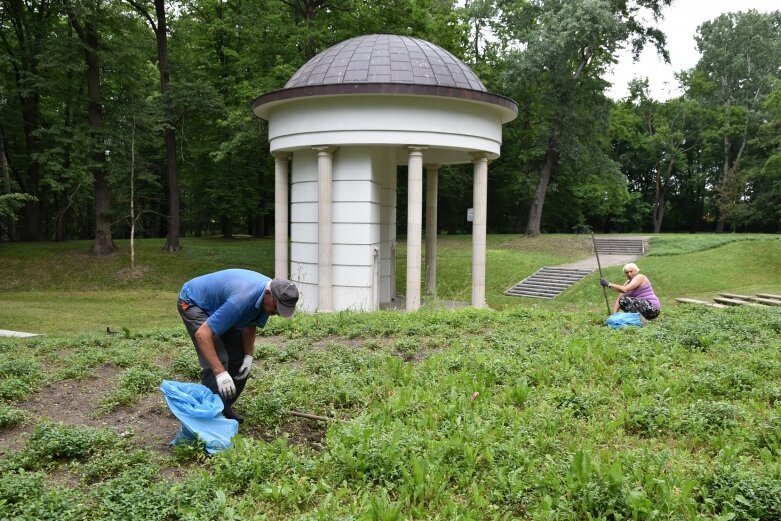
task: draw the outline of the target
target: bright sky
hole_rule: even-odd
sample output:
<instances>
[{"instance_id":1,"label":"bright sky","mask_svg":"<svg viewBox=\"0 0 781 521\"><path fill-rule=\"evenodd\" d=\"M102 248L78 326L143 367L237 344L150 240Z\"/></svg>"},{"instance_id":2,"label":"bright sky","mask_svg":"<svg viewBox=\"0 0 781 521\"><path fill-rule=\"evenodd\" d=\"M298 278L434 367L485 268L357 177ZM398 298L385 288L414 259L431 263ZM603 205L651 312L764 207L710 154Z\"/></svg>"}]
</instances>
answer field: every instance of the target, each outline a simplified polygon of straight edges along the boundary
<instances>
[{"instance_id":1,"label":"bright sky","mask_svg":"<svg viewBox=\"0 0 781 521\"><path fill-rule=\"evenodd\" d=\"M648 77L652 97L660 101L682 94L673 73L696 66L699 56L694 38L697 28L704 22L718 17L721 13L754 9L761 12L768 12L781 9L781 0L674 0L672 6L665 8L662 12L664 18L657 24L667 36L667 46L670 56L670 64L665 64L652 47L644 50L637 63L632 63L631 51L624 51L612 72L607 78L614 86L608 90L608 96L616 100L626 97L628 93L627 84L635 77Z\"/></svg>"}]
</instances>

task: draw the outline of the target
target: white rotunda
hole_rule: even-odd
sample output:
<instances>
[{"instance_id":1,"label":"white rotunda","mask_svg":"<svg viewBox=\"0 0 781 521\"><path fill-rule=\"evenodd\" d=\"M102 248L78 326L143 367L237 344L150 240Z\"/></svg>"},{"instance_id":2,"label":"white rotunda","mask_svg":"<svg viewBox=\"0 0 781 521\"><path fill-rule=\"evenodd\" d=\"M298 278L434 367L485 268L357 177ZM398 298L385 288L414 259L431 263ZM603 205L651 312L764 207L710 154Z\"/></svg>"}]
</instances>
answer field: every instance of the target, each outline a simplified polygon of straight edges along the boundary
<instances>
[{"instance_id":1,"label":"white rotunda","mask_svg":"<svg viewBox=\"0 0 781 521\"><path fill-rule=\"evenodd\" d=\"M426 292L434 293L436 285L437 173L441 165L473 163L473 214L472 306L485 306L485 246L488 161L499 157L503 125L517 117L517 103L505 97L490 93L472 71L461 61L440 47L418 38L381 34L351 38L320 53L300 68L282 89L259 96L252 103L253 114L268 121L270 149L275 158L275 276L288 278L298 285L301 295L299 306L303 311L375 310L395 298L396 212L397 166L408 166L406 310L420 308L422 272L426 275ZM426 185L426 214L425 263L421 263L424 169Z\"/></svg>"}]
</instances>

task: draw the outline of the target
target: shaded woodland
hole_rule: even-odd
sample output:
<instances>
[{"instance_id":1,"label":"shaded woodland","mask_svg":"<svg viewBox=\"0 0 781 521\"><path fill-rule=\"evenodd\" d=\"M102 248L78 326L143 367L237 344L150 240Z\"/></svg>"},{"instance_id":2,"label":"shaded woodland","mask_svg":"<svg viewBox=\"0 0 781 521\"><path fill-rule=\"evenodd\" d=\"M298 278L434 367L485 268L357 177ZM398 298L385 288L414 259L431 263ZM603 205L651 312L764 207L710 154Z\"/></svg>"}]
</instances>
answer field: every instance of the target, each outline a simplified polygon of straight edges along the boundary
<instances>
[{"instance_id":1,"label":"shaded woodland","mask_svg":"<svg viewBox=\"0 0 781 521\"><path fill-rule=\"evenodd\" d=\"M696 37L701 59L693 69L679 72L683 95L662 102L651 98L646 80L634 80L627 98L616 102L606 97L606 74L623 46L638 53L648 45L667 56L665 35L649 23L671 0L531 0L371 0L114 0L0 0L0 241L92 239L94 254L111 253L115 237L164 237L167 250L178 250L180 237L245 234L261 236L273 233L273 158L269 155L265 122L252 116L248 103L257 96L279 88L313 55L349 37L373 33L391 33L419 37L443 47L470 65L490 90L518 101L519 118L505 126L502 156L489 168L488 231L498 233L570 232L587 226L601 232L781 231L781 13L738 12L725 14L700 26ZM471 205L471 168L453 165L440 171L439 233L469 233L465 210ZM399 222L403 234L405 173L400 171Z\"/></svg>"}]
</instances>

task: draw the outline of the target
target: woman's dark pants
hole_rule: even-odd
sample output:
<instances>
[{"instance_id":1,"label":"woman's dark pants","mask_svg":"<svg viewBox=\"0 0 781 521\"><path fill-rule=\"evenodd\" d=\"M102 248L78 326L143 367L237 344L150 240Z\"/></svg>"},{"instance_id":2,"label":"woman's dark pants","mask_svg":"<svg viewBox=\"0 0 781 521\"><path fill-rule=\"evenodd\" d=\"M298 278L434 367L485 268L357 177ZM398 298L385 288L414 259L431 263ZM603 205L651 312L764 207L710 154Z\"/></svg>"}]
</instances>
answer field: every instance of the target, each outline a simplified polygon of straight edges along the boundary
<instances>
[{"instance_id":1,"label":"woman's dark pants","mask_svg":"<svg viewBox=\"0 0 781 521\"><path fill-rule=\"evenodd\" d=\"M625 296L621 296L619 300L619 310L627 312L635 312L639 313L648 320L651 320L658 317L660 310L654 307L647 299Z\"/></svg>"}]
</instances>

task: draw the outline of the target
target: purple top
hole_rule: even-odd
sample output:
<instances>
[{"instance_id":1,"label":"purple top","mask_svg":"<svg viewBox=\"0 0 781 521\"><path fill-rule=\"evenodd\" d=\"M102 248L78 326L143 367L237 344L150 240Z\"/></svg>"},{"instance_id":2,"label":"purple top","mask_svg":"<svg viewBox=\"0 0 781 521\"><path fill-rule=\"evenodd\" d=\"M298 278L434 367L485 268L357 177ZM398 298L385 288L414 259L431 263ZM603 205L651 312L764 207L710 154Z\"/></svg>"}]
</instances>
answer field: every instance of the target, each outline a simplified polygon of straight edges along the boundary
<instances>
[{"instance_id":1,"label":"purple top","mask_svg":"<svg viewBox=\"0 0 781 521\"><path fill-rule=\"evenodd\" d=\"M661 308L659 299L658 299L653 290L650 281L624 294L626 296L645 299L649 301L653 305L656 310Z\"/></svg>"}]
</instances>

